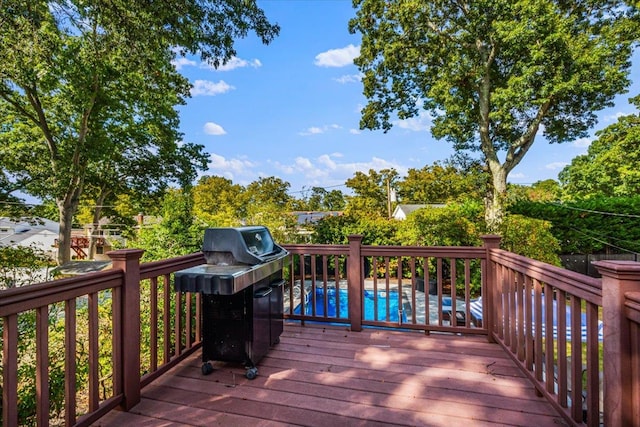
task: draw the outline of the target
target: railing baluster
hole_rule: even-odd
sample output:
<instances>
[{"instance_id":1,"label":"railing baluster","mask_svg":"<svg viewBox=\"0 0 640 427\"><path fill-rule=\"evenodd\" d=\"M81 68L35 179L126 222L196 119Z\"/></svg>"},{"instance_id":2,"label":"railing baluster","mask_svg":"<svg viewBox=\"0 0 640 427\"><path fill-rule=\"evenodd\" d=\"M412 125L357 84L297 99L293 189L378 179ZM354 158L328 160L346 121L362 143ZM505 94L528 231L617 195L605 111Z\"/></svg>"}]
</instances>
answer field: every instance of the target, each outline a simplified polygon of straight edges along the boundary
<instances>
[{"instance_id":1,"label":"railing baluster","mask_svg":"<svg viewBox=\"0 0 640 427\"><path fill-rule=\"evenodd\" d=\"M187 349L191 348L192 344L192 293L185 293L185 300L186 298L185 305L185 348Z\"/></svg>"},{"instance_id":2,"label":"railing baluster","mask_svg":"<svg viewBox=\"0 0 640 427\"><path fill-rule=\"evenodd\" d=\"M112 320L113 328L112 334L113 352L113 360L114 392L116 395L124 393L124 368L123 353L124 349L122 344L123 340L122 330L125 326L124 324L125 320L123 315L122 306L122 289L119 287L112 290L112 310L113 316Z\"/></svg>"},{"instance_id":3,"label":"railing baluster","mask_svg":"<svg viewBox=\"0 0 640 427\"><path fill-rule=\"evenodd\" d=\"M174 355L176 357L180 355L182 342L181 338L182 324L182 307L181 303L182 297L182 292L175 292L175 302L174 333L174 342L175 340Z\"/></svg>"},{"instance_id":4,"label":"railing baluster","mask_svg":"<svg viewBox=\"0 0 640 427\"><path fill-rule=\"evenodd\" d=\"M49 350L48 342L49 338L48 327L48 306L41 306L36 311L36 417L38 426L49 426L49 393L48 356Z\"/></svg>"},{"instance_id":5,"label":"railing baluster","mask_svg":"<svg viewBox=\"0 0 640 427\"><path fill-rule=\"evenodd\" d=\"M534 361L534 350L535 334L532 328L532 324L534 316L533 313L533 301L534 297L533 282L531 276L525 276L524 291L525 298L524 299L525 307L524 305L525 315L524 323L525 329L525 365L528 370L532 370Z\"/></svg>"},{"instance_id":6,"label":"railing baluster","mask_svg":"<svg viewBox=\"0 0 640 427\"><path fill-rule=\"evenodd\" d=\"M18 407L17 389L18 387L18 378L17 374L18 370L17 352L18 344L18 317L15 313L10 315L3 317L3 385L2 383L3 403L2 407L3 413L3 426L10 427L18 427L18 411L14 409Z\"/></svg>"},{"instance_id":7,"label":"railing baluster","mask_svg":"<svg viewBox=\"0 0 640 427\"><path fill-rule=\"evenodd\" d=\"M150 345L150 371L153 372L157 370L158 360L158 278L153 276L150 280L149 292L150 292Z\"/></svg>"},{"instance_id":8,"label":"railing baluster","mask_svg":"<svg viewBox=\"0 0 640 427\"><path fill-rule=\"evenodd\" d=\"M558 401L562 407L567 407L567 356L566 345L567 341L566 336L567 325L566 318L566 294L559 289L556 293L556 301L558 310L557 317L557 366L558 372L556 380L558 384ZM581 360L573 361L573 354L571 363L581 365ZM575 340L576 329L572 331L572 339ZM580 315L580 310L577 313L572 311L571 316Z\"/></svg>"},{"instance_id":9,"label":"railing baluster","mask_svg":"<svg viewBox=\"0 0 640 427\"><path fill-rule=\"evenodd\" d=\"M437 299L438 321L438 325L443 325L443 314L442 312L443 302L442 298L443 294L443 283L442 262L442 258L438 257L436 260L436 269L437 291Z\"/></svg>"},{"instance_id":10,"label":"railing baluster","mask_svg":"<svg viewBox=\"0 0 640 427\"><path fill-rule=\"evenodd\" d=\"M88 313L89 335L89 413L98 409L99 399L99 343L98 345L99 333L98 304L98 293L90 293L88 296Z\"/></svg>"},{"instance_id":11,"label":"railing baluster","mask_svg":"<svg viewBox=\"0 0 640 427\"><path fill-rule=\"evenodd\" d=\"M170 314L170 275L164 275L163 280L163 350L163 363L165 364L169 363L171 356L171 337Z\"/></svg>"},{"instance_id":12,"label":"railing baluster","mask_svg":"<svg viewBox=\"0 0 640 427\"><path fill-rule=\"evenodd\" d=\"M575 421L582 422L582 403L583 399L582 392L583 388L582 381L582 373L583 366L581 322L582 312L582 302L580 298L572 296L570 301L571 321L571 341L570 345L571 353L571 385L571 402L572 416Z\"/></svg>"},{"instance_id":13,"label":"railing baluster","mask_svg":"<svg viewBox=\"0 0 640 427\"><path fill-rule=\"evenodd\" d=\"M545 368L547 392L551 394L555 394L554 383L554 350L553 327L553 319L554 315L553 310L553 289L549 284L545 284L544 292L545 304Z\"/></svg>"},{"instance_id":14,"label":"railing baluster","mask_svg":"<svg viewBox=\"0 0 640 427\"><path fill-rule=\"evenodd\" d=\"M456 278L457 274L456 267L456 258L449 258L450 272L450 291L451 303L450 326L457 326L457 286Z\"/></svg>"},{"instance_id":15,"label":"railing baluster","mask_svg":"<svg viewBox=\"0 0 640 427\"><path fill-rule=\"evenodd\" d=\"M77 337L76 326L76 299L74 298L65 301L65 336L64 340L65 348L65 425L70 426L74 425L76 421L76 410L77 406L76 401L76 374L77 370L76 361L76 341Z\"/></svg>"}]
</instances>

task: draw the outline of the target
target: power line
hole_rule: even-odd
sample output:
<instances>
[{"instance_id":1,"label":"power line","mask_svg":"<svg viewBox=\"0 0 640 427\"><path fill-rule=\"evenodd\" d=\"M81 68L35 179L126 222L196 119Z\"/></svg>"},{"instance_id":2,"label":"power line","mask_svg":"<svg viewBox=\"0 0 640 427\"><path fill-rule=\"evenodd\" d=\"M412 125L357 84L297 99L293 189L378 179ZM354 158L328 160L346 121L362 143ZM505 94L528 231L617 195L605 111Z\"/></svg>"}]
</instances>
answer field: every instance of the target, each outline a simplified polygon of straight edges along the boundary
<instances>
[{"instance_id":1,"label":"power line","mask_svg":"<svg viewBox=\"0 0 640 427\"><path fill-rule=\"evenodd\" d=\"M578 208L564 205L560 203L557 203L551 202L551 204L568 209L573 210L604 215L615 216L625 217L632 218L640 218L640 215L631 214L617 213L600 211Z\"/></svg>"},{"instance_id":2,"label":"power line","mask_svg":"<svg viewBox=\"0 0 640 427\"><path fill-rule=\"evenodd\" d=\"M610 247L626 252L636 254L637 252L632 250L621 247L610 243L592 236L586 233L581 230L571 227L568 227L572 230L576 232L585 236L590 239L598 242Z\"/></svg>"}]
</instances>

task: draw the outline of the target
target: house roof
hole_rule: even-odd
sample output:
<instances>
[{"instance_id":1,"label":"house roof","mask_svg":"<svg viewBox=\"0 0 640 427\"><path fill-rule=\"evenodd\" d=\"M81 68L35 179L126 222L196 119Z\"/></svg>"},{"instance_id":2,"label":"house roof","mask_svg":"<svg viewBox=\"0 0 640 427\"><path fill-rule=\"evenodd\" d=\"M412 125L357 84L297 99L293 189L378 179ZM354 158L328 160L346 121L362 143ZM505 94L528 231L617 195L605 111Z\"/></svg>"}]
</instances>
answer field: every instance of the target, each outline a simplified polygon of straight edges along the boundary
<instances>
[{"instance_id":1,"label":"house roof","mask_svg":"<svg viewBox=\"0 0 640 427\"><path fill-rule=\"evenodd\" d=\"M431 204L398 204L394 210L393 217L399 219L406 218L407 215L417 210L422 208L429 207L440 208L446 205L442 203L433 203Z\"/></svg>"},{"instance_id":2,"label":"house roof","mask_svg":"<svg viewBox=\"0 0 640 427\"><path fill-rule=\"evenodd\" d=\"M59 223L43 218L27 218L13 219L6 217L0 217L0 230L7 230L0 233L0 244L9 245L20 245L27 246L31 243L42 243L49 246L57 236L59 231Z\"/></svg>"},{"instance_id":3,"label":"house roof","mask_svg":"<svg viewBox=\"0 0 640 427\"><path fill-rule=\"evenodd\" d=\"M297 218L297 224L302 225L311 223L315 223L321 219L327 216L339 216L344 213L340 211L296 211L291 213Z\"/></svg>"}]
</instances>

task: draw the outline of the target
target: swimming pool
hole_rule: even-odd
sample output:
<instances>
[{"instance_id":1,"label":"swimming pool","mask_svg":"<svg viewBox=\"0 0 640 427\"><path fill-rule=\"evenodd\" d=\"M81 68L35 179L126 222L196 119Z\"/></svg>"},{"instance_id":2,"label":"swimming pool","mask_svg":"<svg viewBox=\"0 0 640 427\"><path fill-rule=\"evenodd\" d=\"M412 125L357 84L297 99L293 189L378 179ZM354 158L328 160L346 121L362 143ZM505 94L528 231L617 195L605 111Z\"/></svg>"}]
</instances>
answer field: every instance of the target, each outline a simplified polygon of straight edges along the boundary
<instances>
[{"instance_id":1,"label":"swimming pool","mask_svg":"<svg viewBox=\"0 0 640 427\"><path fill-rule=\"evenodd\" d=\"M387 291L378 291L377 304L376 303L374 291L365 290L363 304L364 316L364 320L398 322L399 318L398 301L398 292L394 290ZM336 295L336 288L327 288L327 317L344 318L348 318L348 291L345 289L339 289ZM324 316L325 306L325 297L323 288L316 288L315 294L307 294L305 306L305 314L311 315L315 306L315 316ZM301 314L301 304L294 308L294 314ZM407 321L405 310L402 310L401 318L403 323ZM389 303L389 313L387 313L387 298ZM375 317L377 307L377 319Z\"/></svg>"}]
</instances>

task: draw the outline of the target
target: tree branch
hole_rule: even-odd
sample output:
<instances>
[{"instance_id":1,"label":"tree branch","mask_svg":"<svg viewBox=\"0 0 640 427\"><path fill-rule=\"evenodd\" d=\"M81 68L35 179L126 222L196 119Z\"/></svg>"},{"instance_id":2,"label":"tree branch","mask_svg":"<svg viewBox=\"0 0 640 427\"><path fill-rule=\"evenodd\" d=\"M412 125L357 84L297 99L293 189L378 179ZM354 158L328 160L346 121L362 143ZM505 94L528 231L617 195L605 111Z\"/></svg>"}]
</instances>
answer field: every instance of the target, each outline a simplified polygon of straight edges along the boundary
<instances>
[{"instance_id":1,"label":"tree branch","mask_svg":"<svg viewBox=\"0 0 640 427\"><path fill-rule=\"evenodd\" d=\"M536 134L543 119L546 115L551 105L553 99L551 96L538 110L536 116L529 125L527 129L519 139L512 145L508 149L504 164L507 171L511 171L516 166L517 166L533 144Z\"/></svg>"}]
</instances>

